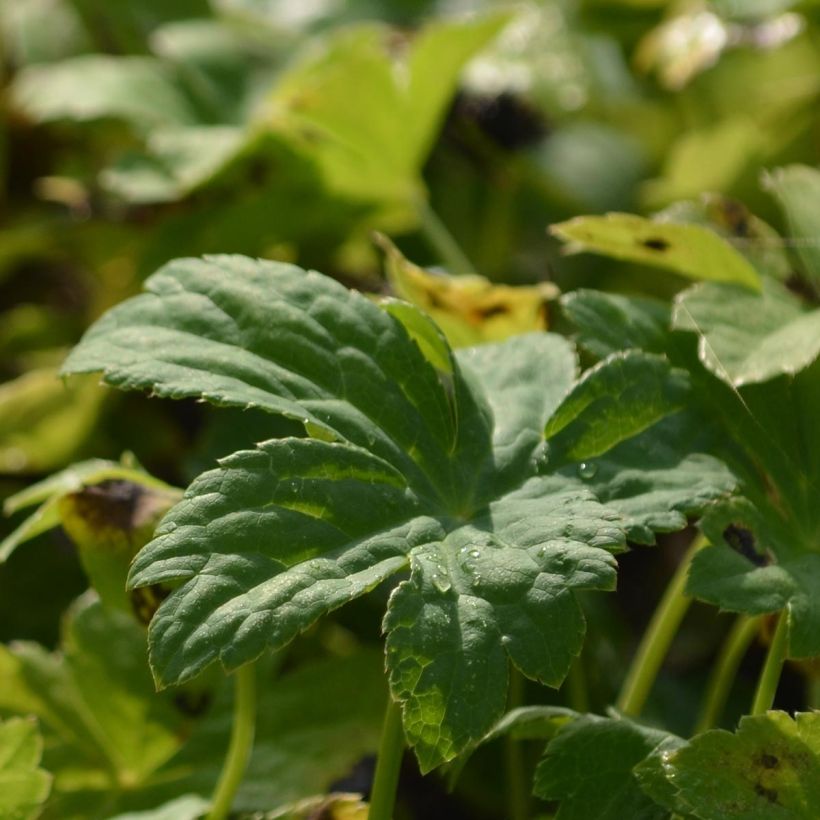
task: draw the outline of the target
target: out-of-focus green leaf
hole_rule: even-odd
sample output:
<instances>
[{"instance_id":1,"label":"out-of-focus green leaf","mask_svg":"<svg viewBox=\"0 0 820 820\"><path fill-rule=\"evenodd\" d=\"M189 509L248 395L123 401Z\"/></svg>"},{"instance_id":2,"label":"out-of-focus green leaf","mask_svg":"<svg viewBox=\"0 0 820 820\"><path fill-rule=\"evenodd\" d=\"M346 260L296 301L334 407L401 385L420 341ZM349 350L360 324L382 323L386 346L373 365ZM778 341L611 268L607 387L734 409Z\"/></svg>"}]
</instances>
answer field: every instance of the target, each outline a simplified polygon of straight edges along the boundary
<instances>
[{"instance_id":1,"label":"out-of-focus green leaf","mask_svg":"<svg viewBox=\"0 0 820 820\"><path fill-rule=\"evenodd\" d=\"M682 407L690 387L685 371L673 369L667 358L634 350L623 353L615 353L585 372L563 400L547 425L545 435L550 444L550 460L579 462L605 453L617 444L643 431L664 417Z\"/></svg>"},{"instance_id":2,"label":"out-of-focus green leaf","mask_svg":"<svg viewBox=\"0 0 820 820\"><path fill-rule=\"evenodd\" d=\"M430 272L408 261L389 240L382 239L381 243L386 252L386 271L388 280L395 295L419 307L433 319L442 330L453 347L466 347L490 341L500 341L513 335L547 329L546 302L557 295L557 288L551 283L517 287L493 284L484 277L473 275L450 276L444 273Z\"/></svg>"},{"instance_id":3,"label":"out-of-focus green leaf","mask_svg":"<svg viewBox=\"0 0 820 820\"><path fill-rule=\"evenodd\" d=\"M50 654L36 644L20 643L0 649L0 712L31 713L39 718L46 741L43 765L55 774L53 794L48 806L52 817L69 817L58 809L64 800L74 800L78 792L85 792L91 804L101 806L109 790L135 790L181 747L185 721L172 705L172 697L156 695L147 666L144 631L129 616L104 609L90 597L74 606L65 625L62 653Z\"/></svg>"},{"instance_id":4,"label":"out-of-focus green leaf","mask_svg":"<svg viewBox=\"0 0 820 820\"><path fill-rule=\"evenodd\" d=\"M5 820L34 820L40 813L41 807L49 795L51 784L51 776L39 766L42 754L42 741L35 719L12 718L0 724L0 816Z\"/></svg>"},{"instance_id":5,"label":"out-of-focus green leaf","mask_svg":"<svg viewBox=\"0 0 820 820\"><path fill-rule=\"evenodd\" d=\"M198 126L196 127L172 128L151 131L148 136L146 154L125 156L101 174L101 184L109 191L132 203L138 204L176 200L188 194L210 179L235 155L246 139L242 129L225 126Z\"/></svg>"},{"instance_id":6,"label":"out-of-focus green leaf","mask_svg":"<svg viewBox=\"0 0 820 820\"><path fill-rule=\"evenodd\" d=\"M104 55L83 55L52 64L35 65L25 68L17 75L12 88L12 100L31 118L40 122L65 119L94 120L109 118L124 119L138 129L148 129L160 126L183 126L196 124L199 118L190 100L171 69L160 61L149 57L116 57Z\"/></svg>"},{"instance_id":7,"label":"out-of-focus green leaf","mask_svg":"<svg viewBox=\"0 0 820 820\"><path fill-rule=\"evenodd\" d=\"M587 251L663 268L692 279L739 283L757 291L761 285L759 275L746 259L715 233L698 225L672 223L653 220L630 214L613 213L603 216L584 216L551 226L551 232L568 243L571 252Z\"/></svg>"},{"instance_id":8,"label":"out-of-focus green leaf","mask_svg":"<svg viewBox=\"0 0 820 820\"><path fill-rule=\"evenodd\" d=\"M678 137L666 153L660 177L645 182L641 192L643 204L651 208L663 207L678 200L696 197L705 191L727 192L755 162L759 162L764 146L764 138L754 120L748 115L736 115L700 128L688 130Z\"/></svg>"},{"instance_id":9,"label":"out-of-focus green leaf","mask_svg":"<svg viewBox=\"0 0 820 820\"><path fill-rule=\"evenodd\" d=\"M632 771L655 747L669 736L666 732L646 727L621 718L603 718L592 715L583 715L563 726L554 739L550 741L536 772L534 792L543 799L562 801L555 820L622 820L627 817L636 820L665 820L668 814L642 791Z\"/></svg>"},{"instance_id":10,"label":"out-of-focus green leaf","mask_svg":"<svg viewBox=\"0 0 820 820\"><path fill-rule=\"evenodd\" d=\"M742 202L720 195L706 193L697 200L690 200L674 203L655 216L674 222L701 224L717 232L745 256L761 275L768 275L780 280L787 280L793 271L786 249L789 240L784 240L772 227L751 212Z\"/></svg>"},{"instance_id":11,"label":"out-of-focus green leaf","mask_svg":"<svg viewBox=\"0 0 820 820\"><path fill-rule=\"evenodd\" d=\"M185 795L170 801L157 808L144 811L129 812L112 817L111 820L196 820L204 815L209 807L209 801L197 795Z\"/></svg>"},{"instance_id":12,"label":"out-of-focus green leaf","mask_svg":"<svg viewBox=\"0 0 820 820\"><path fill-rule=\"evenodd\" d=\"M764 184L775 196L784 212L791 235L787 239L788 246L794 248L803 265L806 275L816 291L820 291L820 216L817 205L820 200L820 171L806 166L794 165L778 169L765 176Z\"/></svg>"},{"instance_id":13,"label":"out-of-focus green leaf","mask_svg":"<svg viewBox=\"0 0 820 820\"><path fill-rule=\"evenodd\" d=\"M397 41L395 32L378 25L365 25L337 31L320 43L279 80L261 115L264 122L279 132L289 134L319 164L331 188L350 197L409 205L423 192L419 174L465 63L497 34L509 18L503 13L465 22L441 21L429 24L406 42ZM349 91L356 88L356 105L350 105Z\"/></svg>"},{"instance_id":14,"label":"out-of-focus green leaf","mask_svg":"<svg viewBox=\"0 0 820 820\"><path fill-rule=\"evenodd\" d=\"M763 288L758 294L734 285L719 283L703 283L679 294L675 304L672 323L674 328L695 332L699 338L699 355L704 365L717 376L733 386L765 381L784 373L792 375L809 366L820 353L820 309L807 310L800 301L776 281L764 280Z\"/></svg>"},{"instance_id":15,"label":"out-of-focus green leaf","mask_svg":"<svg viewBox=\"0 0 820 820\"><path fill-rule=\"evenodd\" d=\"M64 466L79 449L96 422L104 395L94 379L85 379L69 385L60 380L54 368L44 368L30 371L0 386L0 471L7 473L24 472L44 472Z\"/></svg>"},{"instance_id":16,"label":"out-of-focus green leaf","mask_svg":"<svg viewBox=\"0 0 820 820\"><path fill-rule=\"evenodd\" d=\"M766 714L742 717L736 734L718 729L698 736L677 750L667 752L663 757L663 767L676 792L678 800L691 807L692 814L703 820L780 820L814 820L820 813L820 713L797 713L793 718L784 712L770 711Z\"/></svg>"},{"instance_id":17,"label":"out-of-focus green leaf","mask_svg":"<svg viewBox=\"0 0 820 820\"><path fill-rule=\"evenodd\" d=\"M68 0L30 0L24 3L4 0L0 4L0 35L3 41L3 50L12 65L18 67L32 63L49 62L65 58L89 49L91 44L80 19ZM49 25L42 25L47 18Z\"/></svg>"}]
</instances>

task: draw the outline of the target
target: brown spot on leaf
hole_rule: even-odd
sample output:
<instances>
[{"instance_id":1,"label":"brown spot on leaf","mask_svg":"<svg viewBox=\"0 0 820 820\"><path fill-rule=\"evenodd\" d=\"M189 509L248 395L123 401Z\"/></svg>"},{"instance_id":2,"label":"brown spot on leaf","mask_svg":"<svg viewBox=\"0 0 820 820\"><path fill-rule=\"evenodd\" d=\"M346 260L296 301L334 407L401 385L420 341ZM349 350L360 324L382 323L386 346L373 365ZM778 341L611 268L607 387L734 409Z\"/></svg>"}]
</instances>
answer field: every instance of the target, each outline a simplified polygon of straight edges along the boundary
<instances>
[{"instance_id":1,"label":"brown spot on leaf","mask_svg":"<svg viewBox=\"0 0 820 820\"><path fill-rule=\"evenodd\" d=\"M779 759L774 755L766 753L762 753L759 759L760 765L768 769L772 769L777 767L779 763Z\"/></svg>"},{"instance_id":2,"label":"brown spot on leaf","mask_svg":"<svg viewBox=\"0 0 820 820\"><path fill-rule=\"evenodd\" d=\"M668 250L670 246L669 243L665 239L657 237L651 237L641 241L641 243L645 248L656 251L661 252Z\"/></svg>"}]
</instances>

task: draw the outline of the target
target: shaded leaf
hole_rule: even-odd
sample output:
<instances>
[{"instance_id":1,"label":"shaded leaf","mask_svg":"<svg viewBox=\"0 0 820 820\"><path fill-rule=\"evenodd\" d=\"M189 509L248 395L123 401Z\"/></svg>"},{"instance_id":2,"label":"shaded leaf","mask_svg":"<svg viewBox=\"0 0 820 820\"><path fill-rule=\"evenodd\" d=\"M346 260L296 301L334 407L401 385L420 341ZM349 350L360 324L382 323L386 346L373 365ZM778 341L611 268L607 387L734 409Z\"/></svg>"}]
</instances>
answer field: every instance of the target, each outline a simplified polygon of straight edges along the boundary
<instances>
[{"instance_id":1,"label":"shaded leaf","mask_svg":"<svg viewBox=\"0 0 820 820\"><path fill-rule=\"evenodd\" d=\"M659 806L642 791L632 771L656 746L668 737L668 733L643 726L621 718L603 718L592 715L583 715L561 728L555 738L550 741L536 772L534 793L544 799L562 801L555 820L621 820L627 817L637 820L665 820L668 811Z\"/></svg>"},{"instance_id":2,"label":"shaded leaf","mask_svg":"<svg viewBox=\"0 0 820 820\"><path fill-rule=\"evenodd\" d=\"M164 125L192 125L198 121L198 116L190 100L178 83L173 70L158 60L148 57L117 57L105 55L82 55L54 63L27 67L17 75L12 88L13 100L27 115L38 121L47 121L63 119L90 120L109 118L123 119L140 129Z\"/></svg>"},{"instance_id":3,"label":"shaded leaf","mask_svg":"<svg viewBox=\"0 0 820 820\"><path fill-rule=\"evenodd\" d=\"M653 220L630 214L611 213L604 216L584 216L551 226L551 232L570 244L570 251L589 251L625 260L658 266L695 280L711 280L736 283L757 291L760 286L759 275L746 259L714 232L698 225L682 224Z\"/></svg>"}]
</instances>

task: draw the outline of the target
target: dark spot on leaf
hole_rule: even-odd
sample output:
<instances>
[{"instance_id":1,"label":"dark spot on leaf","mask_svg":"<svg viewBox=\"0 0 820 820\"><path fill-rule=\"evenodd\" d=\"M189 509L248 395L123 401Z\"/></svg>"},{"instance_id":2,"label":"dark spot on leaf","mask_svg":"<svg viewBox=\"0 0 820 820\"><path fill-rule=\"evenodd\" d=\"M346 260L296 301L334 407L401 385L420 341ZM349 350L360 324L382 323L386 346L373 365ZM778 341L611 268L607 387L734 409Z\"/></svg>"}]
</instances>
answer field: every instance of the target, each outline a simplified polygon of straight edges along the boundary
<instances>
[{"instance_id":1,"label":"dark spot on leaf","mask_svg":"<svg viewBox=\"0 0 820 820\"><path fill-rule=\"evenodd\" d=\"M779 763L779 759L774 755L766 753L760 755L759 761L761 766L768 769L772 769L776 767Z\"/></svg>"},{"instance_id":2,"label":"dark spot on leaf","mask_svg":"<svg viewBox=\"0 0 820 820\"><path fill-rule=\"evenodd\" d=\"M778 794L776 790L765 787L759 783L755 784L755 793L772 803L778 803Z\"/></svg>"},{"instance_id":3,"label":"dark spot on leaf","mask_svg":"<svg viewBox=\"0 0 820 820\"><path fill-rule=\"evenodd\" d=\"M767 566L770 562L769 558L757 551L753 533L749 530L737 524L730 524L723 532L723 537L725 541L729 546L756 566L760 567Z\"/></svg>"},{"instance_id":4,"label":"dark spot on leaf","mask_svg":"<svg viewBox=\"0 0 820 820\"><path fill-rule=\"evenodd\" d=\"M475 309L475 312L479 319L486 320L493 317L493 316L509 314L509 309L506 305L500 304L492 305L482 308Z\"/></svg>"},{"instance_id":5,"label":"dark spot on leaf","mask_svg":"<svg viewBox=\"0 0 820 820\"><path fill-rule=\"evenodd\" d=\"M668 250L670 246L668 242L664 239L656 237L653 237L642 240L641 244L648 249L660 252Z\"/></svg>"}]
</instances>

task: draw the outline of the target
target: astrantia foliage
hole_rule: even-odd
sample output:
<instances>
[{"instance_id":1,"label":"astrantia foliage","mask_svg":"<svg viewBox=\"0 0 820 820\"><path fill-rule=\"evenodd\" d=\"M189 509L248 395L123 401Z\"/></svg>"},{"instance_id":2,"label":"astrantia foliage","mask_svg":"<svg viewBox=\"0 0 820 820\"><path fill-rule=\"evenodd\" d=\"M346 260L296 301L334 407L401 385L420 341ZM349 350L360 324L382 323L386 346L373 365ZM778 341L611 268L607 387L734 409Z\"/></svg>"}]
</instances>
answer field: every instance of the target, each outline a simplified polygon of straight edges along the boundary
<instances>
[{"instance_id":1,"label":"astrantia foliage","mask_svg":"<svg viewBox=\"0 0 820 820\"><path fill-rule=\"evenodd\" d=\"M259 408L301 421L309 437L270 440L230 456L194 482L132 566L132 587L171 581L179 586L160 608L151 626L151 661L160 686L188 680L218 658L229 671L289 641L323 615L409 567L411 575L393 590L385 620L388 671L393 694L403 705L405 731L425 770L449 759L485 733L505 707L509 659L528 677L557 686L581 647L585 623L572 591L615 586L614 552L625 545L619 511L602 506L579 475L554 472L543 430L577 379L575 352L562 337L536 333L454 355L429 319L408 305L386 304L386 309L322 276L288 265L233 256L173 261L148 281L147 292L114 309L92 328L64 366L67 373L102 371L108 384L174 398L197 396L222 405ZM599 400L599 385L636 370L629 395L605 439L596 440L595 452L603 452L680 406L686 385L663 358L636 353L615 355L574 387L561 413L561 436L590 430L584 409ZM684 507L690 491L680 487L676 501ZM568 464L564 447L555 467Z\"/></svg>"}]
</instances>

